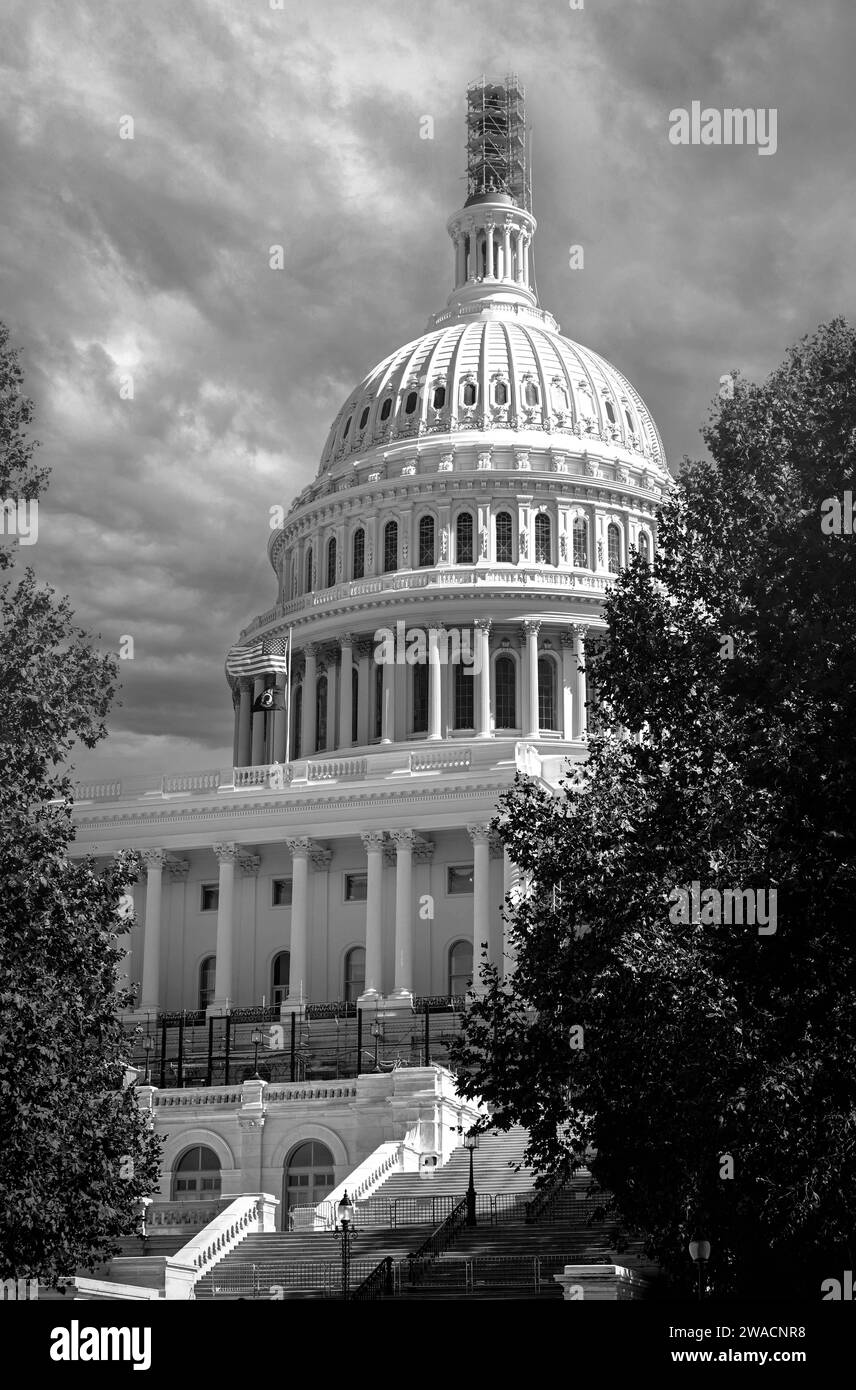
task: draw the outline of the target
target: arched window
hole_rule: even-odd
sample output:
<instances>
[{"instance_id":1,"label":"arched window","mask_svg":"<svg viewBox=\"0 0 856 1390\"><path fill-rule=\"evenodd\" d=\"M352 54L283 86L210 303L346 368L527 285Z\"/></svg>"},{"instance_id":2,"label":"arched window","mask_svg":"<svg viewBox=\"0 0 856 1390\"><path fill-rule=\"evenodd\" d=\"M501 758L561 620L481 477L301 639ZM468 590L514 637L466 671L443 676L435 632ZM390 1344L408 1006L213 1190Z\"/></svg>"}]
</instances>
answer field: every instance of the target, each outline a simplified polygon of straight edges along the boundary
<instances>
[{"instance_id":1,"label":"arched window","mask_svg":"<svg viewBox=\"0 0 856 1390\"><path fill-rule=\"evenodd\" d=\"M551 564L551 524L549 515L540 511L535 518L535 563Z\"/></svg>"},{"instance_id":2,"label":"arched window","mask_svg":"<svg viewBox=\"0 0 856 1390\"><path fill-rule=\"evenodd\" d=\"M428 729L428 706L429 670L427 662L420 662L413 665L413 733L426 733Z\"/></svg>"},{"instance_id":3,"label":"arched window","mask_svg":"<svg viewBox=\"0 0 856 1390\"><path fill-rule=\"evenodd\" d=\"M213 1150L206 1146L197 1145L185 1151L177 1162L173 1170L172 1193L172 1200L185 1201L198 1201L215 1199L221 1190L221 1174L219 1161Z\"/></svg>"},{"instance_id":4,"label":"arched window","mask_svg":"<svg viewBox=\"0 0 856 1390\"><path fill-rule=\"evenodd\" d=\"M498 406L505 406L508 402L508 387L506 383L500 380L495 382L494 387L494 403Z\"/></svg>"},{"instance_id":5,"label":"arched window","mask_svg":"<svg viewBox=\"0 0 856 1390\"><path fill-rule=\"evenodd\" d=\"M540 730L556 730L556 666L551 659L544 657L538 660L538 722Z\"/></svg>"},{"instance_id":6,"label":"arched window","mask_svg":"<svg viewBox=\"0 0 856 1390\"><path fill-rule=\"evenodd\" d=\"M513 658L502 654L496 659L494 676L495 688L495 723L497 729L513 729L517 727L516 708L516 670Z\"/></svg>"},{"instance_id":7,"label":"arched window","mask_svg":"<svg viewBox=\"0 0 856 1390\"><path fill-rule=\"evenodd\" d=\"M296 1208L312 1208L325 1199L335 1186L335 1173L333 1157L328 1147L318 1140L310 1140L299 1145L290 1155L286 1165L283 1189L283 1230L290 1229L289 1214Z\"/></svg>"},{"instance_id":8,"label":"arched window","mask_svg":"<svg viewBox=\"0 0 856 1390\"><path fill-rule=\"evenodd\" d=\"M474 531L472 514L463 512L458 515L456 523L456 564L470 564L474 563L473 544L473 535Z\"/></svg>"},{"instance_id":9,"label":"arched window","mask_svg":"<svg viewBox=\"0 0 856 1390\"><path fill-rule=\"evenodd\" d=\"M445 406L446 390L445 386L439 386L434 389L432 403L435 410L440 410Z\"/></svg>"},{"instance_id":10,"label":"arched window","mask_svg":"<svg viewBox=\"0 0 856 1390\"><path fill-rule=\"evenodd\" d=\"M511 514L507 512L500 512L496 518L496 559L498 563L513 563L513 524Z\"/></svg>"},{"instance_id":11,"label":"arched window","mask_svg":"<svg viewBox=\"0 0 856 1390\"><path fill-rule=\"evenodd\" d=\"M406 397L404 409L407 416L412 415L416 410L418 398L418 393L414 390L408 393Z\"/></svg>"},{"instance_id":12,"label":"arched window","mask_svg":"<svg viewBox=\"0 0 856 1390\"><path fill-rule=\"evenodd\" d=\"M381 421L384 422L388 420L392 409L392 397L387 397L384 401L381 409L380 416Z\"/></svg>"},{"instance_id":13,"label":"arched window","mask_svg":"<svg viewBox=\"0 0 856 1390\"><path fill-rule=\"evenodd\" d=\"M378 664L375 668L374 690L375 698L374 723L374 738L382 738L383 728L383 681L384 669L383 665Z\"/></svg>"},{"instance_id":14,"label":"arched window","mask_svg":"<svg viewBox=\"0 0 856 1390\"><path fill-rule=\"evenodd\" d=\"M573 562L576 567L588 568L588 555L587 524L585 518L577 517L573 523Z\"/></svg>"},{"instance_id":15,"label":"arched window","mask_svg":"<svg viewBox=\"0 0 856 1390\"><path fill-rule=\"evenodd\" d=\"M477 396L477 387L475 383L471 382L465 382L462 387L461 398L463 407L471 407L476 404Z\"/></svg>"},{"instance_id":16,"label":"arched window","mask_svg":"<svg viewBox=\"0 0 856 1390\"><path fill-rule=\"evenodd\" d=\"M313 591L313 552L311 546L307 549L305 563L305 581L304 592L308 593Z\"/></svg>"},{"instance_id":17,"label":"arched window","mask_svg":"<svg viewBox=\"0 0 856 1390\"><path fill-rule=\"evenodd\" d=\"M326 674L321 674L316 683L316 737L315 752L322 751L327 747L327 701L328 679Z\"/></svg>"},{"instance_id":18,"label":"arched window","mask_svg":"<svg viewBox=\"0 0 856 1390\"><path fill-rule=\"evenodd\" d=\"M398 527L396 521L388 521L385 526L384 531L384 572L390 572L398 569Z\"/></svg>"},{"instance_id":19,"label":"arched window","mask_svg":"<svg viewBox=\"0 0 856 1390\"><path fill-rule=\"evenodd\" d=\"M359 528L354 534L353 543L352 579L357 580L364 577L365 555L365 532L363 528Z\"/></svg>"},{"instance_id":20,"label":"arched window","mask_svg":"<svg viewBox=\"0 0 856 1390\"><path fill-rule=\"evenodd\" d=\"M352 667L351 679L352 685L351 739L353 744L358 743L359 698L359 676L357 667Z\"/></svg>"},{"instance_id":21,"label":"arched window","mask_svg":"<svg viewBox=\"0 0 856 1390\"><path fill-rule=\"evenodd\" d=\"M449 950L448 967L448 996L462 996L471 987L473 978L473 947L471 941L460 940L454 943Z\"/></svg>"},{"instance_id":22,"label":"arched window","mask_svg":"<svg viewBox=\"0 0 856 1390\"><path fill-rule=\"evenodd\" d=\"M365 428L369 414L369 406L365 406L360 416L359 429L362 430Z\"/></svg>"},{"instance_id":23,"label":"arched window","mask_svg":"<svg viewBox=\"0 0 856 1390\"><path fill-rule=\"evenodd\" d=\"M646 531L639 531L639 537L638 550L641 557L646 561L650 561L650 547L648 535Z\"/></svg>"},{"instance_id":24,"label":"arched window","mask_svg":"<svg viewBox=\"0 0 856 1390\"><path fill-rule=\"evenodd\" d=\"M365 969L366 953L364 948L358 946L352 948L348 951L345 959L344 992L345 1001L349 1003L355 1003L360 994L364 993L365 981Z\"/></svg>"},{"instance_id":25,"label":"arched window","mask_svg":"<svg viewBox=\"0 0 856 1390\"><path fill-rule=\"evenodd\" d=\"M453 663L454 707L454 729L474 729L474 692L475 678L471 666L466 666L461 662Z\"/></svg>"},{"instance_id":26,"label":"arched window","mask_svg":"<svg viewBox=\"0 0 856 1390\"><path fill-rule=\"evenodd\" d=\"M292 699L292 733L290 751L291 759L299 758L301 754L302 726L302 714L303 692L302 684L298 684L294 689Z\"/></svg>"},{"instance_id":27,"label":"arched window","mask_svg":"<svg viewBox=\"0 0 856 1390\"><path fill-rule=\"evenodd\" d=\"M199 977L198 1006L199 1010L205 1010L214 1001L215 993L216 965L216 957L212 955L205 958L201 963L199 971Z\"/></svg>"},{"instance_id":28,"label":"arched window","mask_svg":"<svg viewBox=\"0 0 856 1390\"><path fill-rule=\"evenodd\" d=\"M327 550L327 588L331 587L335 584L336 578L337 542L335 536L328 541Z\"/></svg>"},{"instance_id":29,"label":"arched window","mask_svg":"<svg viewBox=\"0 0 856 1390\"><path fill-rule=\"evenodd\" d=\"M621 567L621 534L619 526L615 523L610 523L607 530L608 569L612 573L618 573Z\"/></svg>"},{"instance_id":30,"label":"arched window","mask_svg":"<svg viewBox=\"0 0 856 1390\"><path fill-rule=\"evenodd\" d=\"M434 518L428 514L420 518L418 535L419 541L418 563L419 567L429 567L435 564L435 531Z\"/></svg>"},{"instance_id":31,"label":"arched window","mask_svg":"<svg viewBox=\"0 0 856 1390\"><path fill-rule=\"evenodd\" d=\"M540 402L540 395L538 386L534 381L530 380L525 382L523 391L524 403L527 407L532 408L537 407Z\"/></svg>"},{"instance_id":32,"label":"arched window","mask_svg":"<svg viewBox=\"0 0 856 1390\"><path fill-rule=\"evenodd\" d=\"M615 412L611 402L607 400L605 403L605 409L608 421L614 425L616 422Z\"/></svg>"},{"instance_id":33,"label":"arched window","mask_svg":"<svg viewBox=\"0 0 856 1390\"><path fill-rule=\"evenodd\" d=\"M290 952L284 949L275 956L272 964L271 981L271 1005L276 1008L287 999L289 990L290 968Z\"/></svg>"},{"instance_id":34,"label":"arched window","mask_svg":"<svg viewBox=\"0 0 856 1390\"><path fill-rule=\"evenodd\" d=\"M289 598L294 599L297 595L297 566L296 559L293 559L291 564Z\"/></svg>"}]
</instances>

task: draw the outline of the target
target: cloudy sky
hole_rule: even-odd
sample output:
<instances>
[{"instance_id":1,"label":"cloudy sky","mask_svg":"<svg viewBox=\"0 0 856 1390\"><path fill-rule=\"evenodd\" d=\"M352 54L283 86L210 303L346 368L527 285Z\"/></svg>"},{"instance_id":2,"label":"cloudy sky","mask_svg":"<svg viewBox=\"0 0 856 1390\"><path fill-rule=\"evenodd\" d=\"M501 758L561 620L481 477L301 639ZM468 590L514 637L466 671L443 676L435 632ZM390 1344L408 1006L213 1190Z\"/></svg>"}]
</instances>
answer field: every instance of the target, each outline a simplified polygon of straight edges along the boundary
<instances>
[{"instance_id":1,"label":"cloudy sky","mask_svg":"<svg viewBox=\"0 0 856 1390\"><path fill-rule=\"evenodd\" d=\"M107 743L76 761L80 776L215 767L231 761L232 714L222 659L243 625L277 597L265 550L271 504L286 505L314 474L327 430L344 396L383 356L419 334L451 290L452 251L443 226L465 197L464 112L467 81L516 70L525 86L532 135L537 276L542 301L569 335L613 360L636 384L658 420L672 468L704 451L698 432L722 374L734 367L762 377L796 338L837 313L854 314L856 4L845 0L588 0L577 10L564 0L118 0L4 0L0 71L0 312L21 350L51 483L41 508L39 545L25 554L43 578L70 595L79 621L115 651L124 633L135 639ZM676 147L668 141L670 110L702 105L777 108L777 152L765 158L749 147ZM569 269L570 245L584 246L584 270ZM284 245L284 269L269 269L270 245ZM434 117L434 140L419 139L423 116ZM120 398L121 377L132 374L134 400ZM133 117L133 140L119 137L126 116Z\"/></svg>"}]
</instances>

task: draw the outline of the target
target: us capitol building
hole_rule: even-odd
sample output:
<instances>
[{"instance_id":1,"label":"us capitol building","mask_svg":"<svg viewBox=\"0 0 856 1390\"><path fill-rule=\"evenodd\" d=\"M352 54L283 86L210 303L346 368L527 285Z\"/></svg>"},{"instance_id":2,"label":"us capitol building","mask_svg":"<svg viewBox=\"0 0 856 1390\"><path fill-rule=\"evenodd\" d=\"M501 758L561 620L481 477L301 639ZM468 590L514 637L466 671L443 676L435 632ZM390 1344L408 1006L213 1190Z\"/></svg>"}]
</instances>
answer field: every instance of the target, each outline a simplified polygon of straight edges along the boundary
<instances>
[{"instance_id":1,"label":"us capitol building","mask_svg":"<svg viewBox=\"0 0 856 1390\"><path fill-rule=\"evenodd\" d=\"M454 1018L483 954L502 970L514 969L501 912L517 874L489 829L499 796L519 770L555 788L566 760L586 756L586 639L600 628L604 591L634 550L653 553L655 510L670 482L661 441L650 412L630 382L604 358L564 336L537 296L522 90L514 77L500 84L474 83L467 95L468 199L449 219L451 294L421 333L370 370L336 411L316 473L267 540L276 601L242 630L225 659L235 729L232 766L78 786L75 853L107 857L121 849L141 850L145 871L135 889L126 973L139 987L135 1012L141 1097L167 1138L160 1205L264 1190L295 1206L302 1172L304 1203L336 1190L382 1145L409 1143L410 1163L426 1152L443 1163L464 1112L448 1072L417 1057L391 1070L377 1062L377 1040L423 1017ZM351 1064L312 1070L312 1026L354 1030L358 1010L363 1034ZM247 1053L252 1023L264 1023L262 1053L271 1081L241 1077L235 1059Z\"/></svg>"}]
</instances>

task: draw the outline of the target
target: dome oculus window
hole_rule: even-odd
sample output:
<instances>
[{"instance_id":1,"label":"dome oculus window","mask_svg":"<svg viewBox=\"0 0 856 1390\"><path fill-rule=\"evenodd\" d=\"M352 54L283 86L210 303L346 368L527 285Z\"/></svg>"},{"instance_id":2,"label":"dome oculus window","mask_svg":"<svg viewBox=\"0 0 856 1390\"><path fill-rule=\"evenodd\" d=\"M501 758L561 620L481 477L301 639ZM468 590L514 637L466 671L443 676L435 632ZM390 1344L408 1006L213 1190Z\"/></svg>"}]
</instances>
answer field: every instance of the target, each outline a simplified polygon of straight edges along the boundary
<instances>
[{"instance_id":1,"label":"dome oculus window","mask_svg":"<svg viewBox=\"0 0 856 1390\"><path fill-rule=\"evenodd\" d=\"M535 382L529 380L524 383L524 403L527 407L532 408L537 407L540 403L540 395L538 387Z\"/></svg>"},{"instance_id":2,"label":"dome oculus window","mask_svg":"<svg viewBox=\"0 0 856 1390\"><path fill-rule=\"evenodd\" d=\"M392 409L392 397L387 397L383 403L380 414L380 418L382 422L388 420Z\"/></svg>"},{"instance_id":3,"label":"dome oculus window","mask_svg":"<svg viewBox=\"0 0 856 1390\"><path fill-rule=\"evenodd\" d=\"M353 416L349 415L346 421L343 432L343 439L347 438L349 433L350 428Z\"/></svg>"},{"instance_id":4,"label":"dome oculus window","mask_svg":"<svg viewBox=\"0 0 856 1390\"><path fill-rule=\"evenodd\" d=\"M405 402L405 414L409 416L413 414L417 408L418 394L416 391L410 391L407 396Z\"/></svg>"},{"instance_id":5,"label":"dome oculus window","mask_svg":"<svg viewBox=\"0 0 856 1390\"><path fill-rule=\"evenodd\" d=\"M445 406L446 396L446 390L444 386L439 386L434 389L432 398L432 402L434 410L440 410Z\"/></svg>"},{"instance_id":6,"label":"dome oculus window","mask_svg":"<svg viewBox=\"0 0 856 1390\"><path fill-rule=\"evenodd\" d=\"M465 382L462 387L461 398L463 407L471 407L476 404L477 396L477 387L475 383L471 382Z\"/></svg>"},{"instance_id":7,"label":"dome oculus window","mask_svg":"<svg viewBox=\"0 0 856 1390\"><path fill-rule=\"evenodd\" d=\"M497 381L494 386L494 403L498 406L505 406L508 402L508 387L506 383L502 381Z\"/></svg>"},{"instance_id":8,"label":"dome oculus window","mask_svg":"<svg viewBox=\"0 0 856 1390\"><path fill-rule=\"evenodd\" d=\"M361 430L365 429L369 414L369 406L366 406L363 410L360 417L359 428Z\"/></svg>"},{"instance_id":9,"label":"dome oculus window","mask_svg":"<svg viewBox=\"0 0 856 1390\"><path fill-rule=\"evenodd\" d=\"M605 409L608 421L614 425L616 422L615 412L611 402L607 400L605 403Z\"/></svg>"}]
</instances>

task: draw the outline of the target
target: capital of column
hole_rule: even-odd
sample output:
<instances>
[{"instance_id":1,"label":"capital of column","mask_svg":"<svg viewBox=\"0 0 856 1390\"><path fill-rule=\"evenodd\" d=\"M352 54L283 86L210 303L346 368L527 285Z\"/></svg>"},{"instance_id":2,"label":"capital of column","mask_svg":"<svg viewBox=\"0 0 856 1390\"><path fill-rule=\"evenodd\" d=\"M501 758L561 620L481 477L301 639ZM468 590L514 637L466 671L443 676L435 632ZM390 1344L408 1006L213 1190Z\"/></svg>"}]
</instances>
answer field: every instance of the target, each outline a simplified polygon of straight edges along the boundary
<instances>
[{"instance_id":1,"label":"capital of column","mask_svg":"<svg viewBox=\"0 0 856 1390\"><path fill-rule=\"evenodd\" d=\"M541 620L530 619L522 621L522 629L525 636L532 635L537 637L542 625Z\"/></svg>"},{"instance_id":2,"label":"capital of column","mask_svg":"<svg viewBox=\"0 0 856 1390\"><path fill-rule=\"evenodd\" d=\"M241 872L245 876L256 876L259 870L261 861L260 856L249 854L241 854L238 861Z\"/></svg>"},{"instance_id":3,"label":"capital of column","mask_svg":"<svg viewBox=\"0 0 856 1390\"><path fill-rule=\"evenodd\" d=\"M416 833L411 829L398 829L390 832L390 838L396 848L396 851L412 851L414 849L417 839Z\"/></svg>"},{"instance_id":4,"label":"capital of column","mask_svg":"<svg viewBox=\"0 0 856 1390\"><path fill-rule=\"evenodd\" d=\"M160 848L142 850L141 854L147 870L163 870L167 863L167 854L165 850Z\"/></svg>"},{"instance_id":5,"label":"capital of column","mask_svg":"<svg viewBox=\"0 0 856 1390\"><path fill-rule=\"evenodd\" d=\"M229 863L236 865L244 855L245 851L239 846L233 843L217 843L212 846L212 850L220 864Z\"/></svg>"},{"instance_id":6,"label":"capital of column","mask_svg":"<svg viewBox=\"0 0 856 1390\"><path fill-rule=\"evenodd\" d=\"M419 838L413 848L413 856L415 862L431 862L435 849L435 842Z\"/></svg>"},{"instance_id":7,"label":"capital of column","mask_svg":"<svg viewBox=\"0 0 856 1390\"><path fill-rule=\"evenodd\" d=\"M385 836L384 832L361 832L361 838L363 845L367 852L378 851L383 851L385 844Z\"/></svg>"},{"instance_id":8,"label":"capital of column","mask_svg":"<svg viewBox=\"0 0 856 1390\"><path fill-rule=\"evenodd\" d=\"M303 643L302 649L303 655L305 660L315 660L318 654L319 644L312 642Z\"/></svg>"},{"instance_id":9,"label":"capital of column","mask_svg":"<svg viewBox=\"0 0 856 1390\"><path fill-rule=\"evenodd\" d=\"M483 617L474 619L474 627L479 629L489 634L492 626L492 619Z\"/></svg>"},{"instance_id":10,"label":"capital of column","mask_svg":"<svg viewBox=\"0 0 856 1390\"><path fill-rule=\"evenodd\" d=\"M314 848L312 840L308 837L298 837L292 838L286 837L285 842L290 852L293 859L308 859Z\"/></svg>"},{"instance_id":11,"label":"capital of column","mask_svg":"<svg viewBox=\"0 0 856 1390\"><path fill-rule=\"evenodd\" d=\"M485 844L489 846L493 835L490 825L468 825L467 830L473 845Z\"/></svg>"},{"instance_id":12,"label":"capital of column","mask_svg":"<svg viewBox=\"0 0 856 1390\"><path fill-rule=\"evenodd\" d=\"M187 876L190 866L188 860L167 860L165 867L167 871L174 878L182 878Z\"/></svg>"},{"instance_id":13,"label":"capital of column","mask_svg":"<svg viewBox=\"0 0 856 1390\"><path fill-rule=\"evenodd\" d=\"M310 851L310 857L314 868L321 870L329 869L333 855L332 849L317 846L313 846Z\"/></svg>"},{"instance_id":14,"label":"capital of column","mask_svg":"<svg viewBox=\"0 0 856 1390\"><path fill-rule=\"evenodd\" d=\"M575 637L574 627L569 627L560 629L560 642L563 648L568 648L572 647Z\"/></svg>"},{"instance_id":15,"label":"capital of column","mask_svg":"<svg viewBox=\"0 0 856 1390\"><path fill-rule=\"evenodd\" d=\"M340 650L349 649L353 649L357 641L356 635L351 632L342 633L338 640L340 649Z\"/></svg>"},{"instance_id":16,"label":"capital of column","mask_svg":"<svg viewBox=\"0 0 856 1390\"><path fill-rule=\"evenodd\" d=\"M584 624L571 624L570 631L573 639L581 642L585 642L588 632L588 625Z\"/></svg>"}]
</instances>

